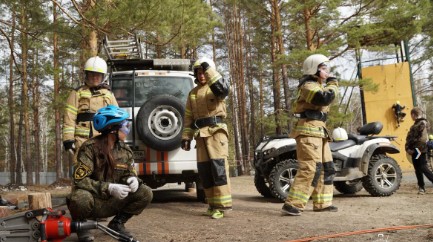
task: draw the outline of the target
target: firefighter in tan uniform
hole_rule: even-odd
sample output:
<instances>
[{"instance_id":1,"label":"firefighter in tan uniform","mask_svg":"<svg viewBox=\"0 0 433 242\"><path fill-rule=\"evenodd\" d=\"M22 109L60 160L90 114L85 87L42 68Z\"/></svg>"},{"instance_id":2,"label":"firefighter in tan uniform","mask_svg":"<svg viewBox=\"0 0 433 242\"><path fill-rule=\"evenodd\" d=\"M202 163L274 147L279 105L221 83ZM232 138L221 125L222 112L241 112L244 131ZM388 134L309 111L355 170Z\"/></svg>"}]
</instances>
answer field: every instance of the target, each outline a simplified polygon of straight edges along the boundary
<instances>
[{"instance_id":1,"label":"firefighter in tan uniform","mask_svg":"<svg viewBox=\"0 0 433 242\"><path fill-rule=\"evenodd\" d=\"M63 143L66 151L71 150L76 153L84 141L100 134L93 126L92 120L97 110L110 104L118 106L116 99L110 90L107 84L103 82L104 78L107 73L107 64L101 57L91 57L86 61L84 69L85 71L85 84L74 90L70 94L67 100L64 116L63 131Z\"/></svg>"},{"instance_id":2,"label":"firefighter in tan uniform","mask_svg":"<svg viewBox=\"0 0 433 242\"><path fill-rule=\"evenodd\" d=\"M228 172L228 134L227 125L223 122L226 117L226 104L224 100L229 93L230 85L215 69L215 65L212 60L202 58L194 63L193 69L196 80L197 86L190 91L186 105L181 147L185 150L190 150L191 139L195 138L197 151L197 162L198 171L205 193L209 207L205 214L215 219L223 218L224 211L232 209L232 200Z\"/></svg>"},{"instance_id":3,"label":"firefighter in tan uniform","mask_svg":"<svg viewBox=\"0 0 433 242\"><path fill-rule=\"evenodd\" d=\"M297 98L294 108L295 117L299 118L290 135L297 140L297 158L299 162L299 167L293 184L289 191L288 196L282 208L282 213L290 215L300 215L309 199L312 195L314 211L328 211L335 212L339 209L332 205L333 193L333 179L335 175L335 171L332 156L328 142L331 138L325 124L330 103L335 99L338 92L338 83L335 77L329 77L329 71L327 66L329 59L323 55L319 54L310 55L304 62L303 67L303 76L300 81L298 88ZM326 80L326 84L323 88L322 82Z\"/></svg>"}]
</instances>

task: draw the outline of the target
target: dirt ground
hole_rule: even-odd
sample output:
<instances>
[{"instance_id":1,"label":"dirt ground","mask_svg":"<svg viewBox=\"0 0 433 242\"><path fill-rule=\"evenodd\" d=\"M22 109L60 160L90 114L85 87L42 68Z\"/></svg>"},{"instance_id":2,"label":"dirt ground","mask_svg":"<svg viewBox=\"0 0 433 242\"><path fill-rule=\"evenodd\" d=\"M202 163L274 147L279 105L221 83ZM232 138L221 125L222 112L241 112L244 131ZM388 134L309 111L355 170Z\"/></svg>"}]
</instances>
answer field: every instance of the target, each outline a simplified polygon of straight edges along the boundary
<instances>
[{"instance_id":1,"label":"dirt ground","mask_svg":"<svg viewBox=\"0 0 433 242\"><path fill-rule=\"evenodd\" d=\"M185 192L182 186L173 185L167 186L162 190L155 190L153 203L140 215L134 217L127 223L127 227L133 234L138 241L166 241L170 242L189 241L309 241L300 239L318 236L331 235L346 232L368 230L401 226L407 226L405 230L391 231L376 231L371 233L324 239L314 241L397 241L433 241L433 185L428 181L426 188L428 192L424 195L417 195L416 180L412 172L405 172L403 176L403 182L399 190L393 195L389 197L372 197L364 190L353 196L342 195L335 191L334 203L340 210L335 213L318 213L312 211L311 200L301 216L281 216L282 203L272 199L263 198L256 190L253 183L253 177L245 176L231 178L234 208L223 219L215 220L201 215L207 208L206 204L195 202L195 192ZM94 231L97 241L116 241L99 231ZM77 241L76 235L72 235L64 241ZM417 225L431 225L427 228L416 228Z\"/></svg>"}]
</instances>

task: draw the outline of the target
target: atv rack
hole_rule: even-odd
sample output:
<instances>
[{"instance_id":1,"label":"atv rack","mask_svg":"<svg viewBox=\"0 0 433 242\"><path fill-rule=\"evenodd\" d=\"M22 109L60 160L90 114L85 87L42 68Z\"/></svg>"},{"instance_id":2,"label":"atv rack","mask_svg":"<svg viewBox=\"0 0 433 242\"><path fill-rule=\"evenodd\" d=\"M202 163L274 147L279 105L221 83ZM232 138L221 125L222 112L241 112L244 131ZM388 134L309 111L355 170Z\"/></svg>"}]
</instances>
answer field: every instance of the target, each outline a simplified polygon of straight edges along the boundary
<instances>
[{"instance_id":1,"label":"atv rack","mask_svg":"<svg viewBox=\"0 0 433 242\"><path fill-rule=\"evenodd\" d=\"M103 45L106 53L110 61L117 60L138 60L143 59L143 55L141 47L140 39L139 39L136 34L133 38L129 38L124 40L109 40L107 35L103 41Z\"/></svg>"}]
</instances>

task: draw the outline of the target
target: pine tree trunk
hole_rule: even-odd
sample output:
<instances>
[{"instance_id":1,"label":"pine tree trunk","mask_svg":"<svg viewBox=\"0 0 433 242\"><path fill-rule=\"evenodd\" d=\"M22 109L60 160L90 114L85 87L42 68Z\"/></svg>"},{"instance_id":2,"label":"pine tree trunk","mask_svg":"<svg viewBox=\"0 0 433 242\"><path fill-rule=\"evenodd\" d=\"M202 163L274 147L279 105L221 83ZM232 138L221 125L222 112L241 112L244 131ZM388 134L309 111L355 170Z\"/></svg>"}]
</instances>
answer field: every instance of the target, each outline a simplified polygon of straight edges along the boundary
<instances>
[{"instance_id":1,"label":"pine tree trunk","mask_svg":"<svg viewBox=\"0 0 433 242\"><path fill-rule=\"evenodd\" d=\"M54 80L54 101L56 105L54 105L55 125L55 148L54 146L55 151L56 171L56 180L62 177L62 159L61 148L62 150L61 143L61 131L60 122L61 124L60 112L61 106L59 106L60 100L60 88L59 71L58 48L58 36L56 31L54 31L53 36L53 58ZM56 26L57 22L57 8L55 4L53 4L53 25Z\"/></svg>"},{"instance_id":2,"label":"pine tree trunk","mask_svg":"<svg viewBox=\"0 0 433 242\"><path fill-rule=\"evenodd\" d=\"M22 32L21 33L21 48L22 56L21 54L22 67L21 71L22 85L22 97L23 101L22 106L23 110L24 132L24 163L27 173L26 180L27 178L26 185L33 185L33 164L30 158L30 128L29 105L29 100L28 96L29 92L28 83L27 63L28 55L28 48L27 25L27 16L26 5L24 2L21 7L21 17L20 19Z\"/></svg>"},{"instance_id":3,"label":"pine tree trunk","mask_svg":"<svg viewBox=\"0 0 433 242\"><path fill-rule=\"evenodd\" d=\"M283 42L283 34L282 36L283 31L281 25L281 17L280 8L279 4L277 0L272 0L272 9L274 13L275 19L275 32L281 34L276 35L276 39L278 48L278 52L277 50L279 56L283 56L285 53ZM287 114L290 109L290 98L288 81L287 68L285 64L281 64L281 69L283 86L284 94L284 101L286 113ZM289 128L290 122L288 122L287 127L288 130ZM283 113L280 114L283 115Z\"/></svg>"},{"instance_id":4,"label":"pine tree trunk","mask_svg":"<svg viewBox=\"0 0 433 242\"><path fill-rule=\"evenodd\" d=\"M39 82L36 71L34 71L32 79L33 79L32 91L33 95L33 115L34 125L33 129L34 143L34 153L32 162L34 163L35 167L35 184L40 184L40 165L41 161L40 156L41 152L40 145L40 130L39 113L40 101ZM33 61L33 66L36 68L38 61L38 50L35 50Z\"/></svg>"},{"instance_id":5,"label":"pine tree trunk","mask_svg":"<svg viewBox=\"0 0 433 242\"><path fill-rule=\"evenodd\" d=\"M23 143L22 139L23 135L22 136L23 130L23 112L21 107L20 112L18 124L18 131L17 138L18 136L17 144L17 148L16 152L17 156L17 163L15 173L16 171L16 184L23 184L23 180L22 175L23 169L22 162L23 164L22 151L22 143Z\"/></svg>"},{"instance_id":6,"label":"pine tree trunk","mask_svg":"<svg viewBox=\"0 0 433 242\"><path fill-rule=\"evenodd\" d=\"M276 27L276 19L274 11L271 15L270 24L271 22L271 60L273 75L272 73L273 94L275 122L276 124L276 134L278 135L282 133L281 124L280 119L281 112L280 98L281 100L280 93L281 88L280 84L279 73L278 69L275 65L277 52L278 51L276 43L276 34L277 36Z\"/></svg>"},{"instance_id":7,"label":"pine tree trunk","mask_svg":"<svg viewBox=\"0 0 433 242\"><path fill-rule=\"evenodd\" d=\"M16 177L16 168L17 162L16 153L15 130L15 121L14 117L15 113L14 92L14 64L13 57L15 41L14 33L15 31L15 8L10 15L12 15L11 38L11 53L9 63L9 72L10 70L9 79L8 105L9 111L9 136L10 144L9 142L10 150L10 161L9 165L10 179L10 183L14 184L17 182Z\"/></svg>"},{"instance_id":8,"label":"pine tree trunk","mask_svg":"<svg viewBox=\"0 0 433 242\"><path fill-rule=\"evenodd\" d=\"M232 104L232 112L233 116L232 118L235 140L235 149L237 170L239 175L243 174L244 170L244 164L242 160L243 156L242 141L242 136L240 133L241 129L240 127L239 112L240 114L239 105L239 89L238 85L239 81L239 77L237 69L238 68L236 54L236 37L234 33L235 29L235 22L234 11L232 10L236 6L227 5L224 10L224 17L227 24L225 26L225 31L226 43L228 51L230 71L231 80L232 88L231 96Z\"/></svg>"}]
</instances>

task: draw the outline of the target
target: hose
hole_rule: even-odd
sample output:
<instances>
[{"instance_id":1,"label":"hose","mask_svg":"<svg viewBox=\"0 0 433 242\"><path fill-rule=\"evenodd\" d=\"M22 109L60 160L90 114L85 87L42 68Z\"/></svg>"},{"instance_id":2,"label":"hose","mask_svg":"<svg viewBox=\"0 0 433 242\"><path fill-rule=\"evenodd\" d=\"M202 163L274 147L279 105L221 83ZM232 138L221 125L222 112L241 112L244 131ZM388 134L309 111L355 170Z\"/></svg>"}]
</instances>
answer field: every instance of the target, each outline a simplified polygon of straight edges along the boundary
<instances>
[{"instance_id":1,"label":"hose","mask_svg":"<svg viewBox=\"0 0 433 242\"><path fill-rule=\"evenodd\" d=\"M363 230L355 231L339 233L326 235L311 237L286 241L287 242L307 242L315 240L341 237L355 235L362 234L379 232L388 231L407 230L407 229L428 228L433 228L433 224L427 224L423 225L419 225L403 226L398 226L382 228Z\"/></svg>"}]
</instances>

